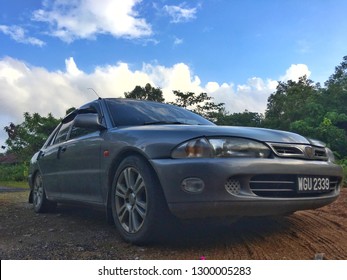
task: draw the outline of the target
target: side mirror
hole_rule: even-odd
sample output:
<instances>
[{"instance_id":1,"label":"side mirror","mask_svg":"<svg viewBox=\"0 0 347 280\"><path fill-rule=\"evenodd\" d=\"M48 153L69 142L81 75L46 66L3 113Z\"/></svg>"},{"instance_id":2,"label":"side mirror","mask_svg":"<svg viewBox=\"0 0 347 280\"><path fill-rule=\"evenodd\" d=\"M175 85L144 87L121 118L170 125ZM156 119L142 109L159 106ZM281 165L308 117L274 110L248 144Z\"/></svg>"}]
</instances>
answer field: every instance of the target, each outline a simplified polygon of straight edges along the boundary
<instances>
[{"instance_id":1,"label":"side mirror","mask_svg":"<svg viewBox=\"0 0 347 280\"><path fill-rule=\"evenodd\" d=\"M88 114L80 114L75 117L74 124L76 127L92 129L99 130L103 130L107 128L102 124L100 123L98 114L90 113L86 113Z\"/></svg>"}]
</instances>

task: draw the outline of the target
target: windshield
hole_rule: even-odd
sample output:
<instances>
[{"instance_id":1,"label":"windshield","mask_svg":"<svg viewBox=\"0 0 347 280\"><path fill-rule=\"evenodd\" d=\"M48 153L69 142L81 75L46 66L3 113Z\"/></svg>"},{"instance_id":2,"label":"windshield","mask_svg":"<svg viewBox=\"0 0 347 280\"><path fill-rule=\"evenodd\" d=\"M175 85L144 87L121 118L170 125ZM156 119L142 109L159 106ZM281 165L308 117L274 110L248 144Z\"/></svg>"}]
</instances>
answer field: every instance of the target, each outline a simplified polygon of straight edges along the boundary
<instances>
[{"instance_id":1,"label":"windshield","mask_svg":"<svg viewBox=\"0 0 347 280\"><path fill-rule=\"evenodd\" d=\"M106 101L114 126L132 126L156 124L176 124L199 125L213 125L213 123L194 113L180 107L174 106L172 105L154 102L126 99L107 99Z\"/></svg>"}]
</instances>

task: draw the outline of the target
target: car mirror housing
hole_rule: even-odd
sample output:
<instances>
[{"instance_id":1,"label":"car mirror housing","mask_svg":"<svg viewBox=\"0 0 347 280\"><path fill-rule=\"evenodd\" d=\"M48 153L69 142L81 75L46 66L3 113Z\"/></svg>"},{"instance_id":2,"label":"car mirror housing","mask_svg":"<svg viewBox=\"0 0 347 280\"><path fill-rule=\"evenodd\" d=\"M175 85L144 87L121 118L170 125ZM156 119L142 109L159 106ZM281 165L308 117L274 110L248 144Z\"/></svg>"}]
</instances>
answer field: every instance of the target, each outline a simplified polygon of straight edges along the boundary
<instances>
[{"instance_id":1,"label":"car mirror housing","mask_svg":"<svg viewBox=\"0 0 347 280\"><path fill-rule=\"evenodd\" d=\"M100 123L98 114L90 113L86 113L88 114L80 114L75 117L74 124L76 127L94 129L99 130L103 130L107 128L102 124Z\"/></svg>"}]
</instances>

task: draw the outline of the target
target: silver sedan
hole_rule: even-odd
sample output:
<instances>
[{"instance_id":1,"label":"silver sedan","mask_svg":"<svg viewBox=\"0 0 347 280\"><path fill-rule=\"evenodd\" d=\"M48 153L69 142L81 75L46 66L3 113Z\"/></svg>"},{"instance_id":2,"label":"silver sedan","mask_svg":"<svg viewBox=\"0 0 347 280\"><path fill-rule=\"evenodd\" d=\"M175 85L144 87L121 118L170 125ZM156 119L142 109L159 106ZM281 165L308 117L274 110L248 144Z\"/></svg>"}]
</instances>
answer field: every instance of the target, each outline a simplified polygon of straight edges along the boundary
<instances>
[{"instance_id":1,"label":"silver sedan","mask_svg":"<svg viewBox=\"0 0 347 280\"><path fill-rule=\"evenodd\" d=\"M71 202L99 206L105 209L109 220L114 222L122 237L128 242L143 243L156 239L173 215L181 219L197 218L284 215L300 210L319 208L332 202L339 196L342 179L342 168L335 164L332 152L321 143L290 132L256 128L217 126L198 115L179 107L154 102L124 99L99 99L85 105L66 116L31 160L29 183L31 187L29 201L33 203L35 212L44 212L54 209L58 203Z\"/></svg>"}]
</instances>

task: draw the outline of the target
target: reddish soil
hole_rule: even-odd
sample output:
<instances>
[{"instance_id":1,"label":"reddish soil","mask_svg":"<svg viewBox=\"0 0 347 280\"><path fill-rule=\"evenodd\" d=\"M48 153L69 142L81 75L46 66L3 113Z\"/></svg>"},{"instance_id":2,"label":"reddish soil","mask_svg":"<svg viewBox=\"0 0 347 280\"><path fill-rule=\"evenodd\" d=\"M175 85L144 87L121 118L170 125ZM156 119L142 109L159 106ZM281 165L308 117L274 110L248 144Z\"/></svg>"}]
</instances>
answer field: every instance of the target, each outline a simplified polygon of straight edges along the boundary
<instances>
[{"instance_id":1,"label":"reddish soil","mask_svg":"<svg viewBox=\"0 0 347 280\"><path fill-rule=\"evenodd\" d=\"M216 223L192 222L181 225L168 236L165 240L152 245L141 247L125 243L118 234L114 226L107 224L104 213L97 210L75 206L59 205L55 213L45 214L35 214L31 205L27 203L28 191L0 192L0 259L154 259L199 259L202 255L207 259L253 259L257 260L278 259L291 259L298 260L319 258L330 259L347 259L347 188L343 188L338 200L331 205L315 210L297 212L287 217L255 218L245 218L229 225Z\"/></svg>"}]
</instances>

